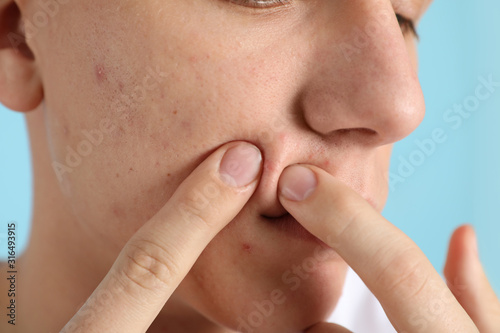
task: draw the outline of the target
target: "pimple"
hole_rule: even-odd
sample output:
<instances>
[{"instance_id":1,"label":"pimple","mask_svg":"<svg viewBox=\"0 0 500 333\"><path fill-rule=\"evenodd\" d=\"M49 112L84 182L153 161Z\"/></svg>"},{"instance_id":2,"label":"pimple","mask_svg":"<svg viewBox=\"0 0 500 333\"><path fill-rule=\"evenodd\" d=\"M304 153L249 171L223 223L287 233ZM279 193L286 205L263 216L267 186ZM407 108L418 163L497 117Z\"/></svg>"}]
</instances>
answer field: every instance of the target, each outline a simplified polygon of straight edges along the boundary
<instances>
[{"instance_id":1,"label":"pimple","mask_svg":"<svg viewBox=\"0 0 500 333\"><path fill-rule=\"evenodd\" d=\"M181 123L181 127L186 130L189 131L191 130L191 123L187 121L182 121Z\"/></svg>"},{"instance_id":2,"label":"pimple","mask_svg":"<svg viewBox=\"0 0 500 333\"><path fill-rule=\"evenodd\" d=\"M243 243L242 246L242 250L247 253L250 254L252 253L252 249L251 245L247 243Z\"/></svg>"},{"instance_id":3,"label":"pimple","mask_svg":"<svg viewBox=\"0 0 500 333\"><path fill-rule=\"evenodd\" d=\"M107 80L107 76L103 65L99 64L98 63L95 67L95 75L98 83L102 83L102 82Z\"/></svg>"},{"instance_id":4,"label":"pimple","mask_svg":"<svg viewBox=\"0 0 500 333\"><path fill-rule=\"evenodd\" d=\"M265 167L263 167L265 171L272 172L276 170L276 163L273 162L268 160L266 162L265 160L264 166Z\"/></svg>"},{"instance_id":5,"label":"pimple","mask_svg":"<svg viewBox=\"0 0 500 333\"><path fill-rule=\"evenodd\" d=\"M118 218L120 218L120 219L125 217L124 211L117 205L114 205L112 211L113 215Z\"/></svg>"},{"instance_id":6,"label":"pimple","mask_svg":"<svg viewBox=\"0 0 500 333\"><path fill-rule=\"evenodd\" d=\"M279 136L279 140L283 143L286 142L287 136L286 132L280 132L278 138Z\"/></svg>"}]
</instances>

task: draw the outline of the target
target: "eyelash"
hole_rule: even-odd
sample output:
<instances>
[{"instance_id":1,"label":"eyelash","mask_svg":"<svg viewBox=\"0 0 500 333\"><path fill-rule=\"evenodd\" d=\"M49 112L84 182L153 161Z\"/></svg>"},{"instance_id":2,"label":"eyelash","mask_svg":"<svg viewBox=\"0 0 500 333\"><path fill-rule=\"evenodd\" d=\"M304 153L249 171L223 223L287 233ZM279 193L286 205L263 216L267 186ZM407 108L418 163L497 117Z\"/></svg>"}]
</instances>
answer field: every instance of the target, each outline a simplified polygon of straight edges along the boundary
<instances>
[{"instance_id":1,"label":"eyelash","mask_svg":"<svg viewBox=\"0 0 500 333\"><path fill-rule=\"evenodd\" d=\"M291 2L288 0L229 0L229 1L239 5L256 8L270 8L288 4Z\"/></svg>"},{"instance_id":2,"label":"eyelash","mask_svg":"<svg viewBox=\"0 0 500 333\"><path fill-rule=\"evenodd\" d=\"M290 4L290 0L228 0L231 2L240 5L255 8L271 8ZM412 33L419 40L419 35L415 26L414 21L403 16L399 14L396 14L396 17L403 33L403 34Z\"/></svg>"},{"instance_id":3,"label":"eyelash","mask_svg":"<svg viewBox=\"0 0 500 333\"><path fill-rule=\"evenodd\" d=\"M417 39L418 40L419 39L419 35L415 25L414 21L403 16L399 14L396 14L396 17L403 33L404 34L408 33L412 33Z\"/></svg>"}]
</instances>

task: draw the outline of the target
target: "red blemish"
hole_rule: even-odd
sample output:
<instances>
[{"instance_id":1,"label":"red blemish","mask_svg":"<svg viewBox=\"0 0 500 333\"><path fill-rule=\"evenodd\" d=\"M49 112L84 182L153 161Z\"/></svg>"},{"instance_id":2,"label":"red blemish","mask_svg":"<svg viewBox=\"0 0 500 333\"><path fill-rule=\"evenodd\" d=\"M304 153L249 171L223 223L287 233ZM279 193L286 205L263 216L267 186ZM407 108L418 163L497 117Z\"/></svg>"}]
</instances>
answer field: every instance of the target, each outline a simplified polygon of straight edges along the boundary
<instances>
[{"instance_id":1,"label":"red blemish","mask_svg":"<svg viewBox=\"0 0 500 333\"><path fill-rule=\"evenodd\" d=\"M124 212L119 206L115 205L114 206L112 211L114 216L118 218L124 218L125 216Z\"/></svg>"},{"instance_id":2,"label":"red blemish","mask_svg":"<svg viewBox=\"0 0 500 333\"><path fill-rule=\"evenodd\" d=\"M103 65L99 64L95 66L95 75L98 83L101 83L107 79L106 73L104 68Z\"/></svg>"},{"instance_id":3,"label":"red blemish","mask_svg":"<svg viewBox=\"0 0 500 333\"><path fill-rule=\"evenodd\" d=\"M120 92L123 92L124 84L121 82L118 83L118 84Z\"/></svg>"},{"instance_id":4,"label":"red blemish","mask_svg":"<svg viewBox=\"0 0 500 333\"><path fill-rule=\"evenodd\" d=\"M243 251L249 253L253 252L252 251L251 246L249 244L245 243L243 243L242 246Z\"/></svg>"}]
</instances>

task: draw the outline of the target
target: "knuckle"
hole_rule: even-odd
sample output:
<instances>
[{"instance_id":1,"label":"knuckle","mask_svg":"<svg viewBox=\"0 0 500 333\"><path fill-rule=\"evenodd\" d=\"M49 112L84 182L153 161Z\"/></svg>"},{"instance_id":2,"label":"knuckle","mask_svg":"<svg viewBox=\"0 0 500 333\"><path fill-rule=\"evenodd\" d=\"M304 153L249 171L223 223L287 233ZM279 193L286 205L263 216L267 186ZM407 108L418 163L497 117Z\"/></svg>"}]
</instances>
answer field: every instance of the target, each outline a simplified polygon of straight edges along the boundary
<instances>
[{"instance_id":1,"label":"knuckle","mask_svg":"<svg viewBox=\"0 0 500 333\"><path fill-rule=\"evenodd\" d=\"M172 287L179 275L180 269L176 260L179 256L153 242L145 240L134 240L127 245L124 252L125 258L125 264L122 270L123 278L127 281L126 285L139 288L139 290L148 290L152 291L167 290Z\"/></svg>"},{"instance_id":2,"label":"knuckle","mask_svg":"<svg viewBox=\"0 0 500 333\"><path fill-rule=\"evenodd\" d=\"M389 261L387 265L379 274L376 283L386 291L398 295L400 299L413 299L417 297L426 290L426 288L429 283L429 273L424 269L425 265L423 265L422 260L411 255L408 255L407 251L404 251L399 254L397 254Z\"/></svg>"},{"instance_id":3,"label":"knuckle","mask_svg":"<svg viewBox=\"0 0 500 333\"><path fill-rule=\"evenodd\" d=\"M213 228L216 223L210 221L210 211L215 209L211 204L211 200L199 191L195 190L186 195L178 201L177 208L179 212L184 223L189 224L204 230L208 227L209 228Z\"/></svg>"}]
</instances>

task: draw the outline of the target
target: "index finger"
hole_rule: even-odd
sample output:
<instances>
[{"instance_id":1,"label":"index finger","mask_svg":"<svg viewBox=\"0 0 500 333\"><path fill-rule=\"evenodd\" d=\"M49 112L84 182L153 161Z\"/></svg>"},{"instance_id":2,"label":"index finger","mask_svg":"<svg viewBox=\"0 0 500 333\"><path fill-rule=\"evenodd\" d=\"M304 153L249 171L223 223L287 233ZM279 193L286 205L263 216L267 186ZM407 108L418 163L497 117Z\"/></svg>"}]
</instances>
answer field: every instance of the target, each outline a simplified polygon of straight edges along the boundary
<instances>
[{"instance_id":1,"label":"index finger","mask_svg":"<svg viewBox=\"0 0 500 333\"><path fill-rule=\"evenodd\" d=\"M261 153L254 145L233 142L222 147L213 153L192 172L158 213L139 229L126 244L108 273L81 309L64 328L62 332L128 332L132 333L145 332L197 259L203 250L217 233L236 216L251 196L257 185L261 167Z\"/></svg>"},{"instance_id":2,"label":"index finger","mask_svg":"<svg viewBox=\"0 0 500 333\"><path fill-rule=\"evenodd\" d=\"M280 201L288 212L308 230L330 246L353 268L381 303L391 322L399 332L477 332L477 328L459 304L424 254L414 242L396 227L381 216L368 202L347 186L323 170L314 166L295 165L285 169L279 180Z\"/></svg>"}]
</instances>

